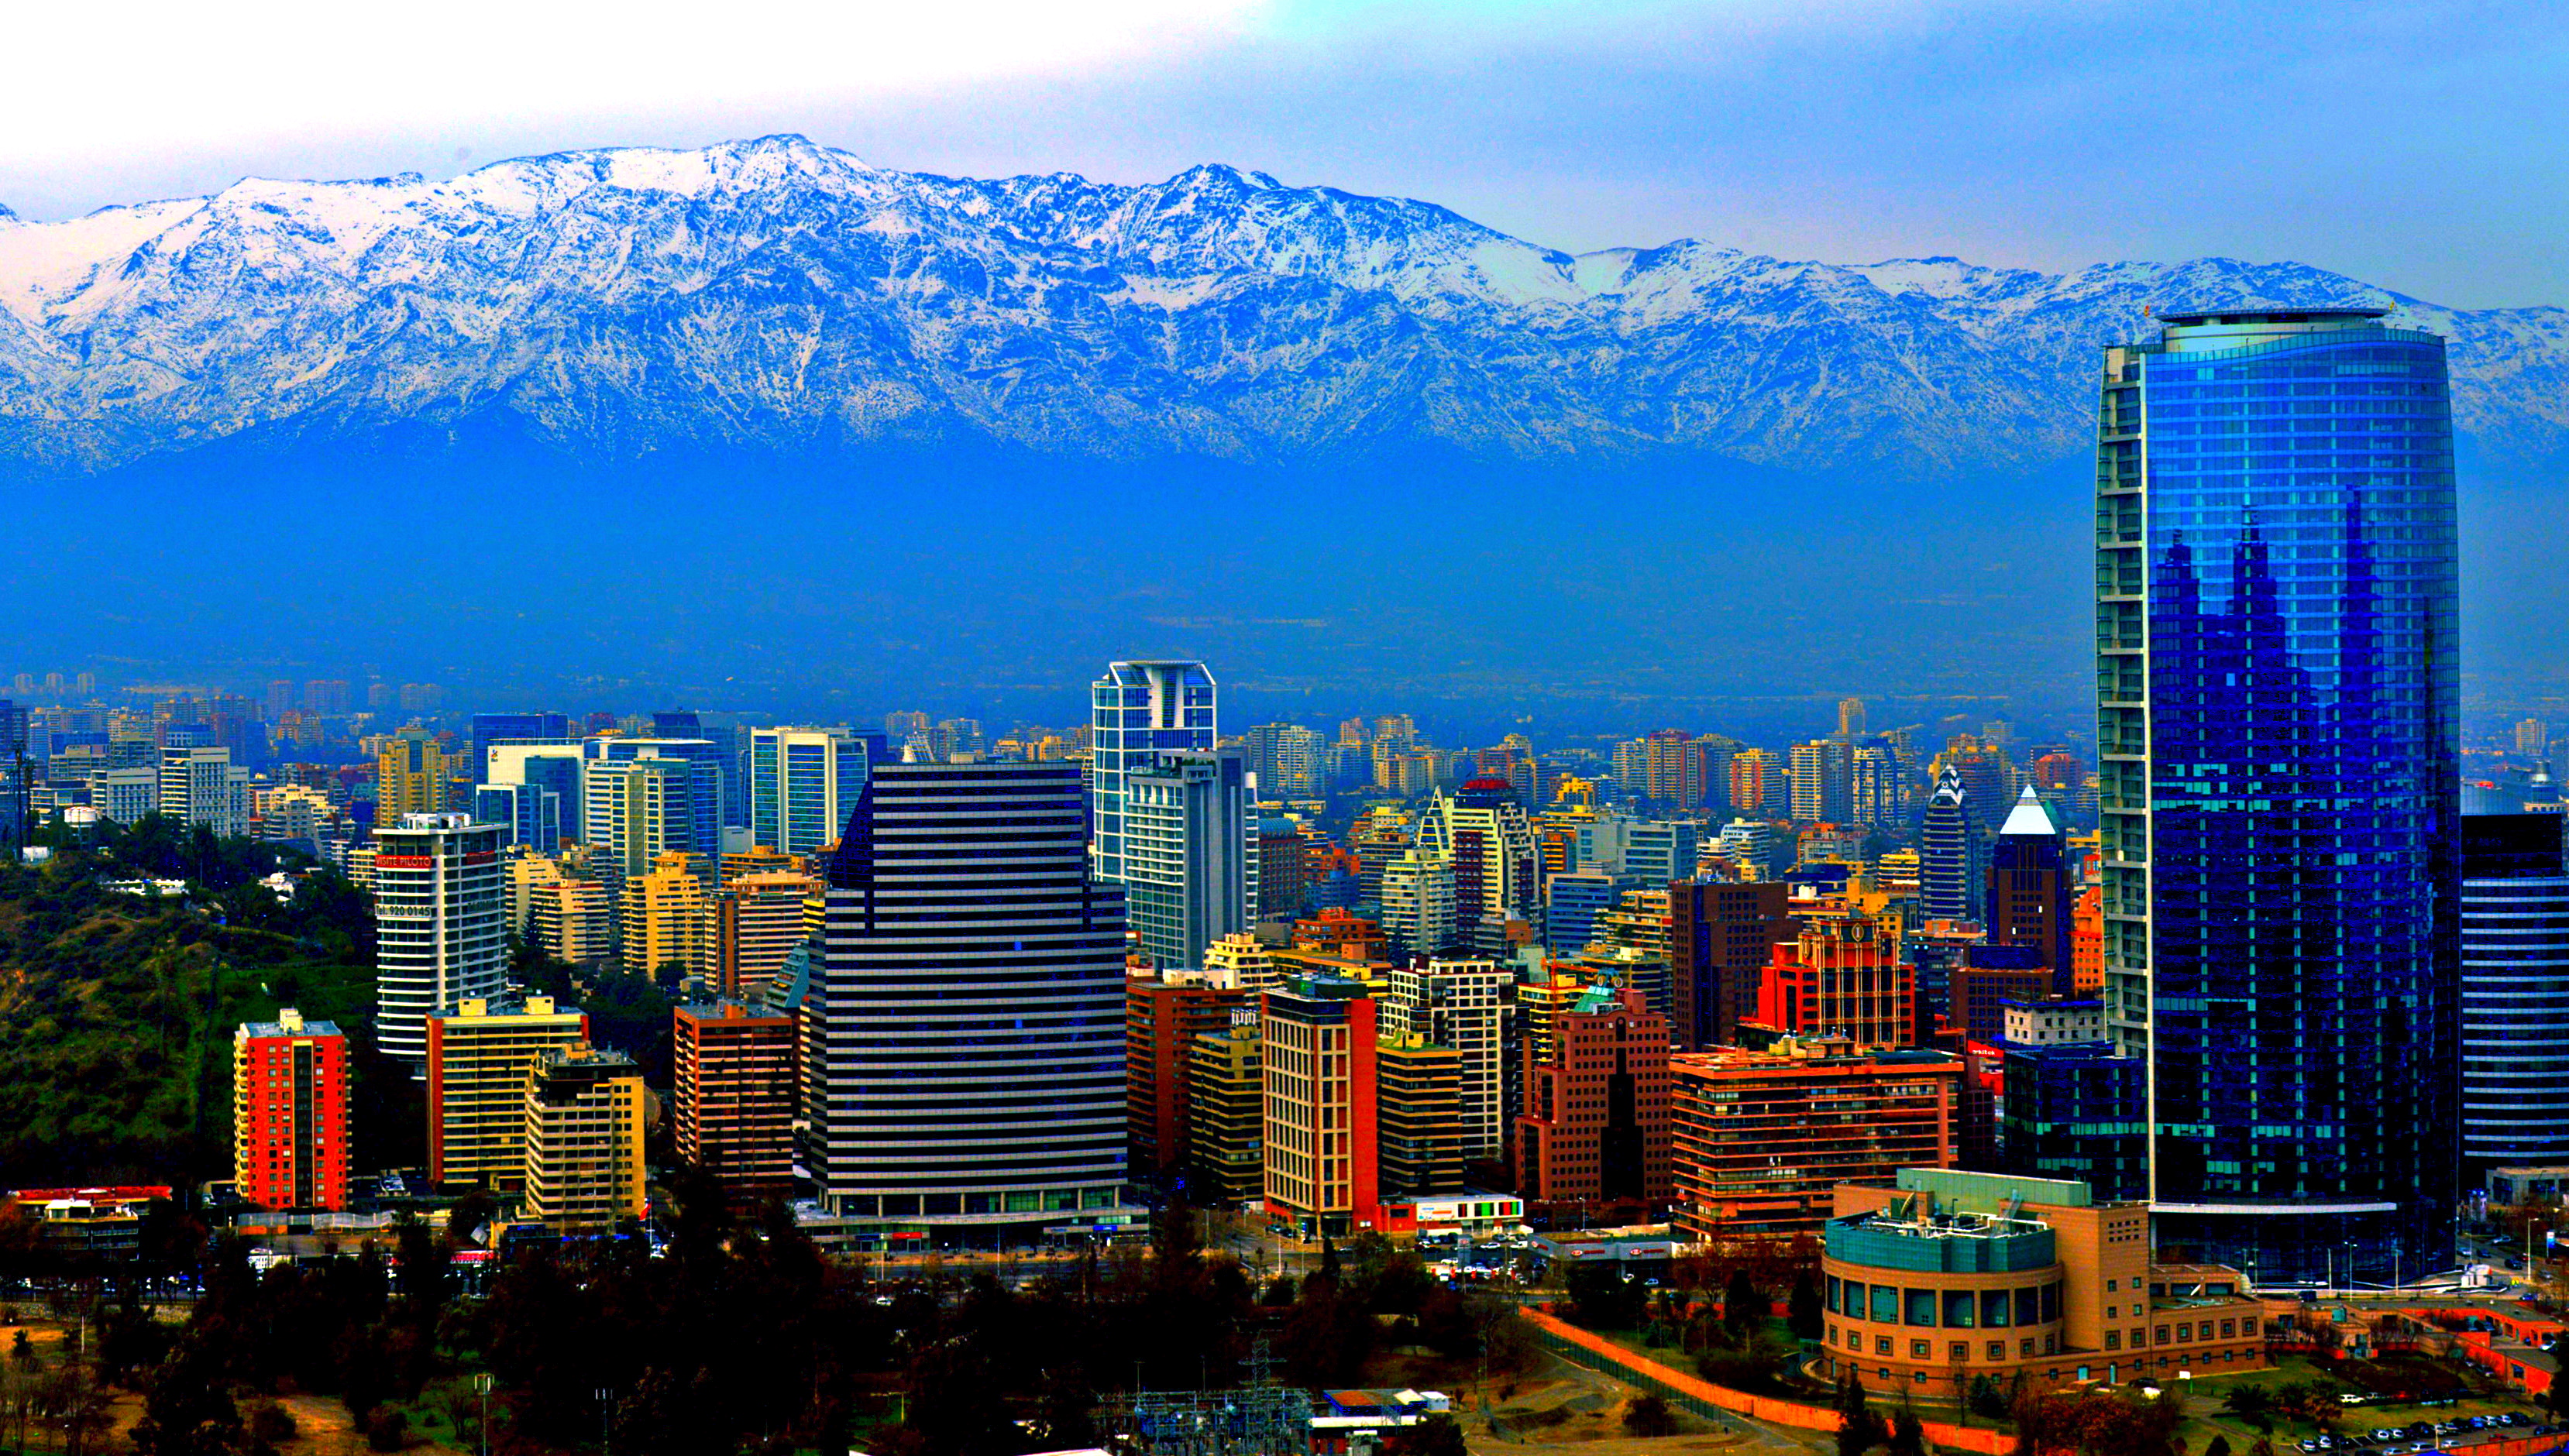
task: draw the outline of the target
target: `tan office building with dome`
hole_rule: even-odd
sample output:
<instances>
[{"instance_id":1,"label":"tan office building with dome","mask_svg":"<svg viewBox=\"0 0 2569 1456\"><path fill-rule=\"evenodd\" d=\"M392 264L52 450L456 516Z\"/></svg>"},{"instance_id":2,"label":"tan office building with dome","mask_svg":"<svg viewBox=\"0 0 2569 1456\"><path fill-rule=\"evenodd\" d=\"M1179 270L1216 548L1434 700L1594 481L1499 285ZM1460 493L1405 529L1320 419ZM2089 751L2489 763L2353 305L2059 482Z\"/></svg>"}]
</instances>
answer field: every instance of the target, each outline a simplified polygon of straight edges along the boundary
<instances>
[{"instance_id":1,"label":"tan office building with dome","mask_svg":"<svg viewBox=\"0 0 2569 1456\"><path fill-rule=\"evenodd\" d=\"M2265 1365L2261 1306L2238 1272L2214 1266L2152 1264L2148 1204L2094 1202L2086 1184L1932 1168L1902 1169L1891 1184L1840 1184L1823 1238L1824 1351L1814 1372L1834 1381L1851 1371L1877 1394L1899 1387L1942 1401L1962 1397L1982 1375L2007 1388L2020 1372L2034 1389L2235 1372Z\"/></svg>"}]
</instances>

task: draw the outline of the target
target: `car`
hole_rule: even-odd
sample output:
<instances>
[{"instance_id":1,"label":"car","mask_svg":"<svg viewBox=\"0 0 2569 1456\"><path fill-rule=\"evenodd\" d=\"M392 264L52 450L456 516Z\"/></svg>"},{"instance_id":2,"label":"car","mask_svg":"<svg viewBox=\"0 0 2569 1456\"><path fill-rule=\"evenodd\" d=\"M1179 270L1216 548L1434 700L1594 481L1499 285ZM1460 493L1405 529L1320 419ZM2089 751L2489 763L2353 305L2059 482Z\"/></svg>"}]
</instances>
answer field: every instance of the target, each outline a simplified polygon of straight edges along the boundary
<instances>
[{"instance_id":1,"label":"car","mask_svg":"<svg viewBox=\"0 0 2569 1456\"><path fill-rule=\"evenodd\" d=\"M2421 1438L2433 1434L2434 1430L2432 1423L2420 1420L2410 1423L2405 1429L2405 1434L2412 1438Z\"/></svg>"},{"instance_id":2,"label":"car","mask_svg":"<svg viewBox=\"0 0 2569 1456\"><path fill-rule=\"evenodd\" d=\"M2511 1426L2520 1426L2526 1424L2529 1418L2522 1411L2507 1411L2495 1418L2504 1424Z\"/></svg>"},{"instance_id":3,"label":"car","mask_svg":"<svg viewBox=\"0 0 2569 1456\"><path fill-rule=\"evenodd\" d=\"M2405 1432L2392 1428L2375 1428L2371 1433L2372 1438L2378 1442L2390 1442L2398 1440Z\"/></svg>"},{"instance_id":4,"label":"car","mask_svg":"<svg viewBox=\"0 0 2569 1456\"><path fill-rule=\"evenodd\" d=\"M2299 1449L2306 1453L2315 1453L2325 1449L2318 1438L2307 1438L2298 1443Z\"/></svg>"}]
</instances>

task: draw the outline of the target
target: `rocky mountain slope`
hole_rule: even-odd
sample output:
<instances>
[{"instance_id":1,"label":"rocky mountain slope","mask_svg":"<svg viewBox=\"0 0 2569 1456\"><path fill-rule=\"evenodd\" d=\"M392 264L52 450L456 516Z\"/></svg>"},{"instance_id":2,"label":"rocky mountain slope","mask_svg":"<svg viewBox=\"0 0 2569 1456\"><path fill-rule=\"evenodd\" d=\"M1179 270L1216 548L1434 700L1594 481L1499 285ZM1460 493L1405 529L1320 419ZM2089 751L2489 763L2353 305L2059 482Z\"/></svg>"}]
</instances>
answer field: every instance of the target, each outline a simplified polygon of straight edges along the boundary
<instances>
[{"instance_id":1,"label":"rocky mountain slope","mask_svg":"<svg viewBox=\"0 0 2569 1456\"><path fill-rule=\"evenodd\" d=\"M2019 467L2076 455L2087 437L2095 348L2141 333L2144 305L2376 303L2453 340L2458 424L2491 458L2546 462L2569 452L2569 309L2450 310L2296 263L2110 263L2059 276L1929 257L1855 266L1784 260L1693 242L1573 256L1516 239L1425 202L1350 194L1211 165L1138 188L1055 175L978 182L889 171L791 136L692 151L610 150L507 161L450 181L244 182L214 196L140 203L46 224L0 212L0 460L39 470L96 470L232 436L291 446L404 425L500 423L580 454L608 458L689 446L806 450L973 440L1099 458L1314 459L1424 442L1523 460L1682 449L1764 464L1886 467L1906 473Z\"/></svg>"}]
</instances>

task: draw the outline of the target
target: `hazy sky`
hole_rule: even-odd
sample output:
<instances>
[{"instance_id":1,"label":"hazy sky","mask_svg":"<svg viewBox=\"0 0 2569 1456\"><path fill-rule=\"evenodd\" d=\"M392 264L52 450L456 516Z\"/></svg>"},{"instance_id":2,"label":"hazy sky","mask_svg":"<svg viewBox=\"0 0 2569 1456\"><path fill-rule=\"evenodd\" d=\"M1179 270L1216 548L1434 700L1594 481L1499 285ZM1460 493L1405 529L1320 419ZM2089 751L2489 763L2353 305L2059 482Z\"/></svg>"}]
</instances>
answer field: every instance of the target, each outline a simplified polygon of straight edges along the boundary
<instances>
[{"instance_id":1,"label":"hazy sky","mask_svg":"<svg viewBox=\"0 0 2569 1456\"><path fill-rule=\"evenodd\" d=\"M791 130L891 167L975 175L1067 171L1119 182L1154 181L1203 160L1260 168L1290 182L1426 197L1533 240L1573 249L1691 236L1786 256L1852 260L1939 253L2055 270L2110 258L2220 254L2311 262L2451 305L2569 303L2569 33L2557 3L2008 3L2004 0L1716 0L1370 4L1341 0L950 0L920 5L455 0L409 7L144 0L112 9L48 4L13 18L0 94L0 202L42 219L136 197L211 191L244 175L346 177L412 170L441 176L510 156L600 144L686 145Z\"/></svg>"}]
</instances>

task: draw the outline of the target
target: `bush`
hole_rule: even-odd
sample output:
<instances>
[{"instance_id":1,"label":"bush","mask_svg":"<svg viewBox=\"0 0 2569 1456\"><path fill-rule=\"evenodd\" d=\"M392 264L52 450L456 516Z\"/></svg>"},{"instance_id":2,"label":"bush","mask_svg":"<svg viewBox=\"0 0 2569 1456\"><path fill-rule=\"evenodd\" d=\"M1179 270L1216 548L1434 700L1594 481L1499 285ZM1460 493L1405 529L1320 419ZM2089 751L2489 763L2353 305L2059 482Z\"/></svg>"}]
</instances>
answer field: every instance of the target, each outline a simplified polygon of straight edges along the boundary
<instances>
[{"instance_id":1,"label":"bush","mask_svg":"<svg viewBox=\"0 0 2569 1456\"><path fill-rule=\"evenodd\" d=\"M406 1445L408 1434L408 1418L401 1410L389 1408L377 1408L368 1415L364 1423L364 1431L369 1449L380 1452L399 1451Z\"/></svg>"},{"instance_id":2,"label":"bush","mask_svg":"<svg viewBox=\"0 0 2569 1456\"><path fill-rule=\"evenodd\" d=\"M1644 1438L1653 1438L1673 1434L1676 1427L1675 1417L1666 1401L1656 1394L1645 1394L1636 1398L1627 1408L1623 1424L1627 1435Z\"/></svg>"},{"instance_id":3,"label":"bush","mask_svg":"<svg viewBox=\"0 0 2569 1456\"><path fill-rule=\"evenodd\" d=\"M253 1440L272 1446L292 1440L299 1434L299 1428L292 1415L276 1403L263 1403L253 1408L248 1415L246 1425L247 1432Z\"/></svg>"}]
</instances>

